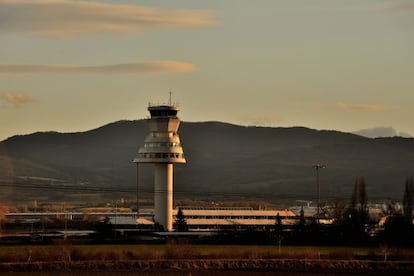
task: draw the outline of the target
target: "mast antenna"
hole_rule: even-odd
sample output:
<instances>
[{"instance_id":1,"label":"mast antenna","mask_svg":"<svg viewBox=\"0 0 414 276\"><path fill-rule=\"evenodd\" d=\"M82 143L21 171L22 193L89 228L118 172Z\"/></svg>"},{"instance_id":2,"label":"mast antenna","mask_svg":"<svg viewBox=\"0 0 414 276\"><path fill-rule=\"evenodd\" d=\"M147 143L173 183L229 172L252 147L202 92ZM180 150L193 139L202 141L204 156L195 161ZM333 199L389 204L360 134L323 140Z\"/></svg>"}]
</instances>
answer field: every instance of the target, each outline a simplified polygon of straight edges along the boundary
<instances>
[{"instance_id":1,"label":"mast antenna","mask_svg":"<svg viewBox=\"0 0 414 276\"><path fill-rule=\"evenodd\" d=\"M172 103L172 92L170 87L169 96L169 104L171 107Z\"/></svg>"}]
</instances>

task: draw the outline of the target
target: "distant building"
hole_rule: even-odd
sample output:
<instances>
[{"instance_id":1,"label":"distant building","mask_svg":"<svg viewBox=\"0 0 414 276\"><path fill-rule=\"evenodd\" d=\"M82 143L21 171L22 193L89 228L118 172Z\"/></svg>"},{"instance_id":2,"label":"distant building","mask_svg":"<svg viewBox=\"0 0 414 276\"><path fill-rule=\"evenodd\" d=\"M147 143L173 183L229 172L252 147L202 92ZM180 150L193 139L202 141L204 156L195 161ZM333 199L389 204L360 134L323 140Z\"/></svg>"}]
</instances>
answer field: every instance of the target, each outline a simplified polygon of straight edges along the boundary
<instances>
[{"instance_id":1,"label":"distant building","mask_svg":"<svg viewBox=\"0 0 414 276\"><path fill-rule=\"evenodd\" d=\"M292 211L286 210L254 210L251 208L224 208L220 207L216 208L197 208L179 207L182 209L189 231L209 231L232 230L246 230L250 229L255 230L268 230L273 228L276 222L276 218L278 214L282 220L282 224L287 225L292 225L298 223L298 218ZM111 215L110 217L110 223L115 224L117 228L147 228L155 225L151 217L140 217L138 220L131 216L122 215L116 216ZM178 211L178 209L174 209L172 213L174 222Z\"/></svg>"},{"instance_id":2,"label":"distant building","mask_svg":"<svg viewBox=\"0 0 414 276\"><path fill-rule=\"evenodd\" d=\"M282 224L293 224L297 223L296 215L292 211L286 210L254 210L250 208L189 208L181 207L182 210L187 222L190 231L228 230L247 229L259 229L263 230L273 228L276 222L276 218L278 214L282 219ZM178 210L175 209L173 214L176 215Z\"/></svg>"}]
</instances>

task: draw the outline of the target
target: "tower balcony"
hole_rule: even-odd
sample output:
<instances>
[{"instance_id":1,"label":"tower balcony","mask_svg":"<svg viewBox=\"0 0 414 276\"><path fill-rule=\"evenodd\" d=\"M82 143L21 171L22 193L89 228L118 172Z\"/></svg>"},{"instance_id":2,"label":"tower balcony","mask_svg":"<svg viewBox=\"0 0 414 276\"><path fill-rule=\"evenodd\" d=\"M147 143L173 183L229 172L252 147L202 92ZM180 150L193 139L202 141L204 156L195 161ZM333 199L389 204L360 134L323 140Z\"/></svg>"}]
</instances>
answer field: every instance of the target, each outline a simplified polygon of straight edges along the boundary
<instances>
[{"instance_id":1,"label":"tower balcony","mask_svg":"<svg viewBox=\"0 0 414 276\"><path fill-rule=\"evenodd\" d=\"M138 163L163 163L174 164L178 163L182 164L186 163L186 159L185 158L184 153L174 152L140 152L137 157L133 160L133 162Z\"/></svg>"}]
</instances>

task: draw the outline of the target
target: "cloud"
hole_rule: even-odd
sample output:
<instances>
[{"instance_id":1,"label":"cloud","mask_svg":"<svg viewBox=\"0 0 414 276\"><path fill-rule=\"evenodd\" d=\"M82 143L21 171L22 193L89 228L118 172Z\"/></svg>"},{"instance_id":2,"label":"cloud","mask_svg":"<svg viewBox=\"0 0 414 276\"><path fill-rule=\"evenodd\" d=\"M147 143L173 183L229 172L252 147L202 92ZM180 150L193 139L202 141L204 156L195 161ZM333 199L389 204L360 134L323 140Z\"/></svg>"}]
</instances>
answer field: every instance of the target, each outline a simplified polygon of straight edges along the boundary
<instances>
[{"instance_id":1,"label":"cloud","mask_svg":"<svg viewBox=\"0 0 414 276\"><path fill-rule=\"evenodd\" d=\"M187 73L196 71L197 69L195 65L188 63L173 61L149 61L147 62L143 62L122 64L95 66L67 65L43 64L0 64L0 76L26 75L27 74L168 74Z\"/></svg>"},{"instance_id":2,"label":"cloud","mask_svg":"<svg viewBox=\"0 0 414 276\"><path fill-rule=\"evenodd\" d=\"M17 106L30 102L34 101L33 100L32 98L28 96L23 93L17 92L4 92L0 94L1 98L7 102Z\"/></svg>"},{"instance_id":3,"label":"cloud","mask_svg":"<svg viewBox=\"0 0 414 276\"><path fill-rule=\"evenodd\" d=\"M215 20L213 19L214 11L206 10L184 10L164 11L154 7L149 7L125 4L105 3L90 1L56 0L0 0L0 34L14 34L45 37L56 38L62 38L93 35L94 34L112 33L119 34L136 34L148 29L161 28L202 27L210 26L215 24Z\"/></svg>"},{"instance_id":4,"label":"cloud","mask_svg":"<svg viewBox=\"0 0 414 276\"><path fill-rule=\"evenodd\" d=\"M383 11L410 11L414 12L414 3L402 2L392 1L394 2L384 3L376 6L376 10Z\"/></svg>"},{"instance_id":5,"label":"cloud","mask_svg":"<svg viewBox=\"0 0 414 276\"><path fill-rule=\"evenodd\" d=\"M344 111L351 110L367 112L379 112L386 111L388 108L384 106L380 105L364 104L350 104L342 103L338 103L334 105L334 108L340 110L346 110Z\"/></svg>"}]
</instances>

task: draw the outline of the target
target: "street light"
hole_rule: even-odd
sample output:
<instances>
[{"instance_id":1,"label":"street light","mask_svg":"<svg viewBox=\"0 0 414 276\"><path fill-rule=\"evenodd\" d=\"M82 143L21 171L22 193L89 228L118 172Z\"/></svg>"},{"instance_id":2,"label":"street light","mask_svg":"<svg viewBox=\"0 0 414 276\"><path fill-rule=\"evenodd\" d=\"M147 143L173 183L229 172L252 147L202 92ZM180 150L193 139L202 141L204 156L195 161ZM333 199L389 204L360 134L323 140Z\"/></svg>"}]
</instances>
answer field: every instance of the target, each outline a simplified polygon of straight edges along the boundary
<instances>
[{"instance_id":1,"label":"street light","mask_svg":"<svg viewBox=\"0 0 414 276\"><path fill-rule=\"evenodd\" d=\"M140 214L139 211L140 213L139 198L139 163L135 163L137 164L136 173L136 204L137 208L136 217L137 217L136 222L138 223L139 218Z\"/></svg>"},{"instance_id":2,"label":"street light","mask_svg":"<svg viewBox=\"0 0 414 276\"><path fill-rule=\"evenodd\" d=\"M317 164L312 166L316 171L316 176L317 194L317 223L319 226L319 220L320 202L320 188L319 171L321 169L326 168L326 165L322 164Z\"/></svg>"}]
</instances>

